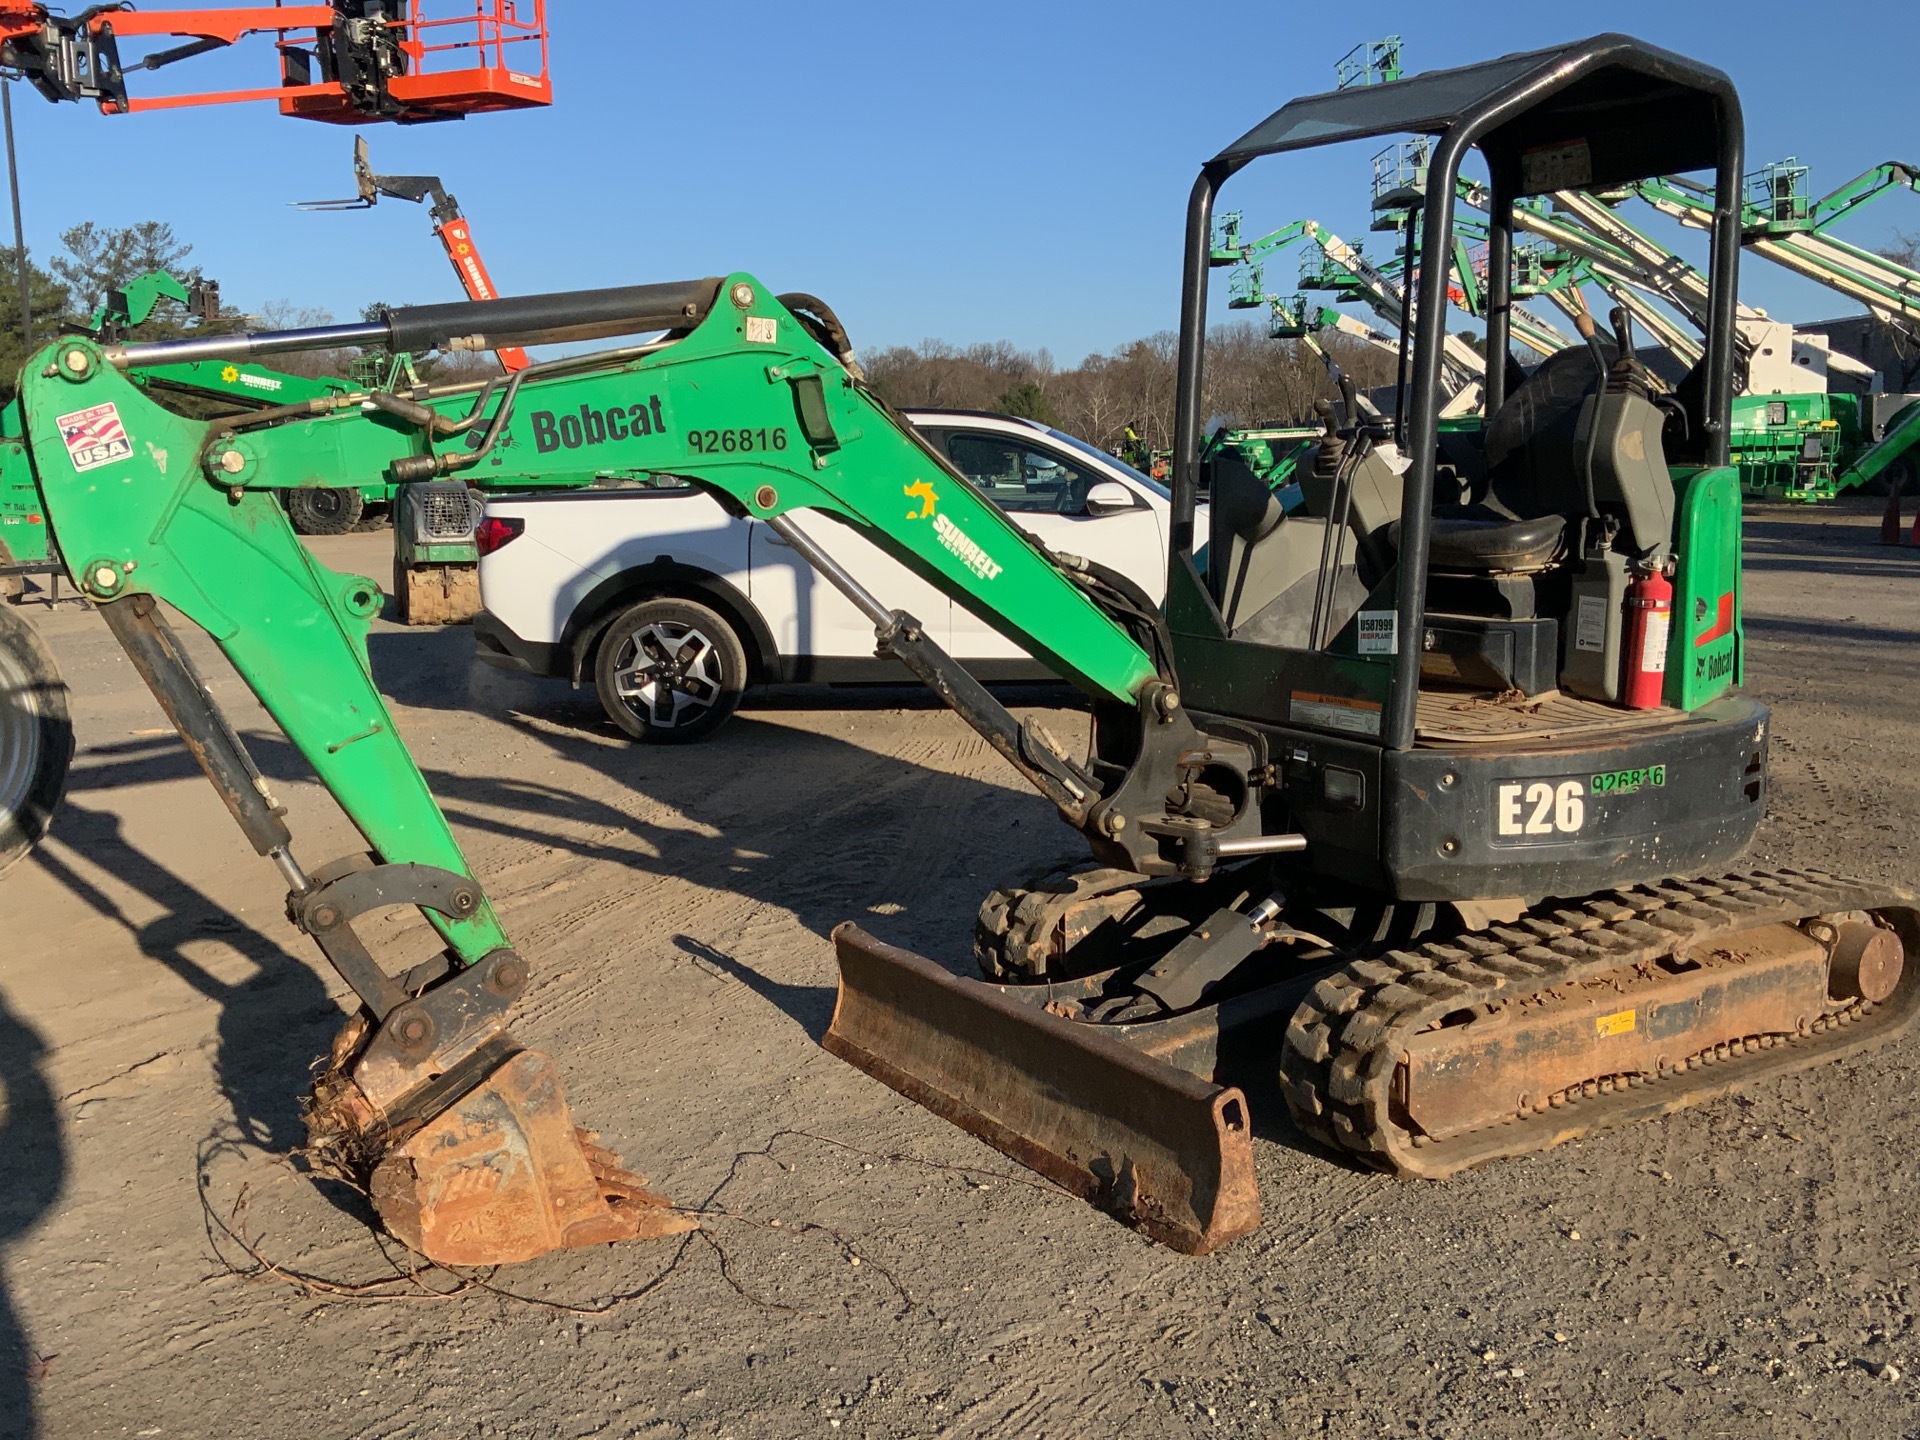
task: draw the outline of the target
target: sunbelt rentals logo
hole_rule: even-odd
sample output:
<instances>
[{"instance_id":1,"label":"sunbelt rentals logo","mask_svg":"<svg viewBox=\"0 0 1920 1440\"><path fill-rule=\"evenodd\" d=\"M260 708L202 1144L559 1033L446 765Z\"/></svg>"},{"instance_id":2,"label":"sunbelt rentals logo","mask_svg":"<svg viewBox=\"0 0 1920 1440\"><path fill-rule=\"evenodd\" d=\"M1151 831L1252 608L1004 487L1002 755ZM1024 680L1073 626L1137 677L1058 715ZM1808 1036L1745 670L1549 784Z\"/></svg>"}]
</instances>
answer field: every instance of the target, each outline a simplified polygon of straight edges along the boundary
<instances>
[{"instance_id":1,"label":"sunbelt rentals logo","mask_svg":"<svg viewBox=\"0 0 1920 1440\"><path fill-rule=\"evenodd\" d=\"M1003 568L946 516L937 512L938 495L931 484L923 479L903 487L903 493L908 499L920 501L919 509L907 511L906 519L931 519L934 533L944 547L981 580L993 580Z\"/></svg>"}]
</instances>

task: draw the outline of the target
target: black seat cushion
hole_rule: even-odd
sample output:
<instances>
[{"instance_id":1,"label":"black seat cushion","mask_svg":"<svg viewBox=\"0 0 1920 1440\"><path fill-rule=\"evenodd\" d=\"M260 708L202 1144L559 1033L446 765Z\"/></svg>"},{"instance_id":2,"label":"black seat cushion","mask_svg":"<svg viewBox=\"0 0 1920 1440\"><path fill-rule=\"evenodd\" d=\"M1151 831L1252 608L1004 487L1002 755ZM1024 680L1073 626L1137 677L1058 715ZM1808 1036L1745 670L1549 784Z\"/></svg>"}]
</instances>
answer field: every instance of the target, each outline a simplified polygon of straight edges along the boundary
<instances>
[{"instance_id":1,"label":"black seat cushion","mask_svg":"<svg viewBox=\"0 0 1920 1440\"><path fill-rule=\"evenodd\" d=\"M1590 351L1582 344L1558 352L1536 367L1525 385L1512 392L1485 429L1486 486L1484 505L1514 517L1585 513L1584 458L1576 444L1579 419L1598 379ZM1611 363L1612 348L1602 341L1602 351Z\"/></svg>"},{"instance_id":2,"label":"black seat cushion","mask_svg":"<svg viewBox=\"0 0 1920 1440\"><path fill-rule=\"evenodd\" d=\"M1559 514L1516 520L1481 510L1437 515L1433 518L1429 547L1429 569L1460 574L1518 573L1543 569L1550 564L1560 550L1567 518ZM1399 521L1392 526L1392 540L1397 550Z\"/></svg>"}]
</instances>

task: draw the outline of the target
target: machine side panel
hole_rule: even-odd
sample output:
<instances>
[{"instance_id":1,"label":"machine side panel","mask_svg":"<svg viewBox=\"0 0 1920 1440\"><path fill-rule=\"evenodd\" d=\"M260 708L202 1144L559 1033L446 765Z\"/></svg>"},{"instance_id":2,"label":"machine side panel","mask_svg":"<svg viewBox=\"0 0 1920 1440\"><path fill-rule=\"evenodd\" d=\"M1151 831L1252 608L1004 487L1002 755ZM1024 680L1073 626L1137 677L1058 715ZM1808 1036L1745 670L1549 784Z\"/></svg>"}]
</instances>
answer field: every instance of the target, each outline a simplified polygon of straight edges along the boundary
<instances>
[{"instance_id":1,"label":"machine side panel","mask_svg":"<svg viewBox=\"0 0 1920 1440\"><path fill-rule=\"evenodd\" d=\"M1667 705L1690 713L1730 691L1741 679L1742 644L1741 547L1741 495L1737 470L1730 467L1682 472L1675 477L1678 502L1674 538L1678 565L1663 698Z\"/></svg>"}]
</instances>

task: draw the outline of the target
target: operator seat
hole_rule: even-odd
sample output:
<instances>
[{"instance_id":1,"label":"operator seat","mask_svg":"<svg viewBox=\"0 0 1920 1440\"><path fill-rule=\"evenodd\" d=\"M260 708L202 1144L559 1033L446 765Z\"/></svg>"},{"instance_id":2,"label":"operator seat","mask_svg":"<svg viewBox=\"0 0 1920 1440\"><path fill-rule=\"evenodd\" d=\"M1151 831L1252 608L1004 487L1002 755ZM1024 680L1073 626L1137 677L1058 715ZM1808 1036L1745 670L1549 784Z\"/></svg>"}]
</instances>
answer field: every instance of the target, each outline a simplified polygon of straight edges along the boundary
<instances>
[{"instance_id":1,"label":"operator seat","mask_svg":"<svg viewBox=\"0 0 1920 1440\"><path fill-rule=\"evenodd\" d=\"M1532 573L1548 568L1563 551L1568 518L1586 511L1581 459L1575 442L1583 406L1596 387L1593 357L1585 346L1564 350L1542 362L1522 386L1511 393L1488 425L1485 438L1486 478L1484 495L1468 505L1437 510L1433 521L1429 549L1430 571L1471 575Z\"/></svg>"}]
</instances>

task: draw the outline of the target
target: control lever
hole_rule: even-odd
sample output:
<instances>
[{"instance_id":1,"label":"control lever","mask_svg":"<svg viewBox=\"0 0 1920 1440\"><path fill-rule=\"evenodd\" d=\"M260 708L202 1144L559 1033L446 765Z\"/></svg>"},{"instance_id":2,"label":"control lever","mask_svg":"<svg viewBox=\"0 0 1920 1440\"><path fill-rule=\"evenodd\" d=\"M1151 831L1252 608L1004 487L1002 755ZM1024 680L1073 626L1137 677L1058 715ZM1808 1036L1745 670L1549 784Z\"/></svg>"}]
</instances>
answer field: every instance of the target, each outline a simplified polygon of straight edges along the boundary
<instances>
[{"instance_id":1,"label":"control lever","mask_svg":"<svg viewBox=\"0 0 1920 1440\"><path fill-rule=\"evenodd\" d=\"M1597 335L1597 328L1590 312L1583 307L1572 317L1575 329L1585 343L1593 360L1597 379L1596 383L1603 381L1609 367Z\"/></svg>"},{"instance_id":2,"label":"control lever","mask_svg":"<svg viewBox=\"0 0 1920 1440\"><path fill-rule=\"evenodd\" d=\"M1624 307L1615 307L1609 315L1616 342L1618 357L1631 360L1636 355L1632 334L1632 321L1629 311Z\"/></svg>"}]
</instances>

